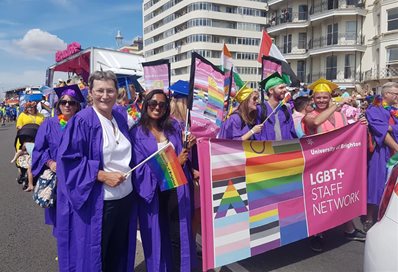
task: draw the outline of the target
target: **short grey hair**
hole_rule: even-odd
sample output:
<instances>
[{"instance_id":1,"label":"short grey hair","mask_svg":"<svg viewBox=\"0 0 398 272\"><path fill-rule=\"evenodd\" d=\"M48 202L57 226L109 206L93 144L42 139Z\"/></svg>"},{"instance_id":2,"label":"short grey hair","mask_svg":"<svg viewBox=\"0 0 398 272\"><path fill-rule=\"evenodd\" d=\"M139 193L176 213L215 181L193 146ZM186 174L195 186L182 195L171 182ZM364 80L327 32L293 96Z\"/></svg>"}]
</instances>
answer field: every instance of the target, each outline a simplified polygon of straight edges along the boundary
<instances>
[{"instance_id":1,"label":"short grey hair","mask_svg":"<svg viewBox=\"0 0 398 272\"><path fill-rule=\"evenodd\" d=\"M92 89L94 80L106 81L110 80L114 82L115 88L117 91L118 87L117 78L114 72L110 71L94 71L90 76L88 81L90 92Z\"/></svg>"},{"instance_id":2,"label":"short grey hair","mask_svg":"<svg viewBox=\"0 0 398 272\"><path fill-rule=\"evenodd\" d=\"M389 82L385 83L382 87L381 94L383 95L389 91L393 88L394 88L398 89L398 83L396 82Z\"/></svg>"}]
</instances>

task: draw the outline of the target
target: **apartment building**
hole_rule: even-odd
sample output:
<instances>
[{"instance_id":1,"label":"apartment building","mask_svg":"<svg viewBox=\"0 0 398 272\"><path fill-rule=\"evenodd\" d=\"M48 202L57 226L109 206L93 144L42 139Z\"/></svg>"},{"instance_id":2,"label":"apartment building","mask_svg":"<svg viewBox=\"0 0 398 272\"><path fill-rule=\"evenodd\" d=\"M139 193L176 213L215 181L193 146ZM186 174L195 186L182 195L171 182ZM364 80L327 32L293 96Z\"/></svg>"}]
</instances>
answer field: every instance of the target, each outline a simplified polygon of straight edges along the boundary
<instances>
[{"instance_id":1,"label":"apartment building","mask_svg":"<svg viewBox=\"0 0 398 272\"><path fill-rule=\"evenodd\" d=\"M374 88L383 84L389 81L398 81L398 1L394 0L384 1L378 0L380 1L366 1L366 6L368 13L363 26L366 34L366 40L367 48L363 58L363 86L366 88Z\"/></svg>"},{"instance_id":2,"label":"apartment building","mask_svg":"<svg viewBox=\"0 0 398 272\"><path fill-rule=\"evenodd\" d=\"M351 88L361 82L362 68L361 64L366 48L363 30L363 26L367 12L364 4L359 0L300 0L296 1L288 0L269 0L267 10L268 32L299 78L303 82L312 82L321 77L331 80L344 87Z\"/></svg>"},{"instance_id":3,"label":"apartment building","mask_svg":"<svg viewBox=\"0 0 398 272\"><path fill-rule=\"evenodd\" d=\"M172 75L172 82L179 80L188 80L189 76L191 60L191 52L196 51L216 65L220 64L222 45L226 43L233 56L235 69L241 74L243 80L255 83L260 80L259 71L262 66L256 61L259 49L262 28L266 26L266 0L213 0L209 1L185 0L143 0L143 21L144 57L149 61L160 59L169 59L171 63Z\"/></svg>"}]
</instances>

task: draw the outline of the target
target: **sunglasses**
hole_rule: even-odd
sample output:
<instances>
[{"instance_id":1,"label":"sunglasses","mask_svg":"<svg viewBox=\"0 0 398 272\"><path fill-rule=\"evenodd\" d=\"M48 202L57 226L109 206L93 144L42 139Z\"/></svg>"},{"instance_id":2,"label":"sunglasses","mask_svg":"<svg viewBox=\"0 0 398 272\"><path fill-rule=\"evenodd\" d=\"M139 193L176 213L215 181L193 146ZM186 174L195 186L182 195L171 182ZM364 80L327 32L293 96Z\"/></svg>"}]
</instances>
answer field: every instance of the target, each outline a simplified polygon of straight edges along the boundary
<instances>
[{"instance_id":1,"label":"sunglasses","mask_svg":"<svg viewBox=\"0 0 398 272\"><path fill-rule=\"evenodd\" d=\"M78 104L79 103L75 101L61 100L59 102L60 105L65 106L68 104L70 106L77 106Z\"/></svg>"},{"instance_id":2,"label":"sunglasses","mask_svg":"<svg viewBox=\"0 0 398 272\"><path fill-rule=\"evenodd\" d=\"M158 105L160 110L164 110L166 107L166 102L159 102L155 100L149 100L148 103L148 107L152 110L154 110Z\"/></svg>"}]
</instances>

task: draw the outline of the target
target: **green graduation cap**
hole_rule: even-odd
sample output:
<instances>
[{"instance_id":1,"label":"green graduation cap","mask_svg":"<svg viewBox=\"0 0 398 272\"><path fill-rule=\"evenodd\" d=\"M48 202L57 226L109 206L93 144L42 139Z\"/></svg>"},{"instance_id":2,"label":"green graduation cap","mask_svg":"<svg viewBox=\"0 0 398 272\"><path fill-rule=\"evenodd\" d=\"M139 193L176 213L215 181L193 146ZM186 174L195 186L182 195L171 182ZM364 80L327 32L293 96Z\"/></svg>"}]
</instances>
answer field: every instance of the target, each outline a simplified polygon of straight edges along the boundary
<instances>
[{"instance_id":1,"label":"green graduation cap","mask_svg":"<svg viewBox=\"0 0 398 272\"><path fill-rule=\"evenodd\" d=\"M271 88L278 85L283 84L290 84L291 82L289 76L285 74L280 75L278 72L275 72L260 82L260 86L267 91Z\"/></svg>"}]
</instances>

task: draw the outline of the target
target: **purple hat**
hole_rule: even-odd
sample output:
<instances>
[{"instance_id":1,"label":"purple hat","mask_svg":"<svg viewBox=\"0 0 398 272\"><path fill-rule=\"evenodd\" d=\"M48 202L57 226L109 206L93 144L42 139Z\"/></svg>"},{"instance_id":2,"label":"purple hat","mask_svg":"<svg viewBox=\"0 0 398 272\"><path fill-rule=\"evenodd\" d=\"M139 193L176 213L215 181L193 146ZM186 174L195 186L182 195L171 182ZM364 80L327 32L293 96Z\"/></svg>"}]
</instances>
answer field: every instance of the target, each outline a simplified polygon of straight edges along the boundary
<instances>
[{"instance_id":1,"label":"purple hat","mask_svg":"<svg viewBox=\"0 0 398 272\"><path fill-rule=\"evenodd\" d=\"M54 90L56 93L59 99L63 96L66 95L67 95L73 98L79 102L84 102L85 100L82 94L78 85L74 84L75 85L67 85L62 87L54 88Z\"/></svg>"}]
</instances>

